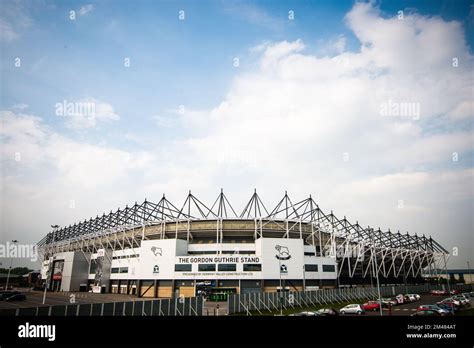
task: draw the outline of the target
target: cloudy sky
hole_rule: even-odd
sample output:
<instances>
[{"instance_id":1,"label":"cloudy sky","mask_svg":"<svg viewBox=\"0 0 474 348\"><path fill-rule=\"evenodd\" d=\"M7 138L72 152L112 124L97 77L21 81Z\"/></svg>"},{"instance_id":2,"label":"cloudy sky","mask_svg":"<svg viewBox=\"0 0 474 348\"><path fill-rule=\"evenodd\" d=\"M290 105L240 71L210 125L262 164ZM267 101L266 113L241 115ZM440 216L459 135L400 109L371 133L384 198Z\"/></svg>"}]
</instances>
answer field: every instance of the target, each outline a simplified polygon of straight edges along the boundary
<instances>
[{"instance_id":1,"label":"cloudy sky","mask_svg":"<svg viewBox=\"0 0 474 348\"><path fill-rule=\"evenodd\" d=\"M105 1L91 2L65 1L3 1L0 17L1 71L0 130L1 148L0 243L16 238L23 243L37 243L50 229L51 223L65 226L145 199L158 202L164 192L177 205L181 205L189 189L204 202L212 203L221 187L239 212L256 187L267 207L275 205L286 189L294 202L311 194L324 211L384 230L430 235L452 252L450 267L466 268L466 260L474 264L474 126L474 9L468 1L380 1L356 3L349 1L248 2L244 1Z\"/></svg>"}]
</instances>

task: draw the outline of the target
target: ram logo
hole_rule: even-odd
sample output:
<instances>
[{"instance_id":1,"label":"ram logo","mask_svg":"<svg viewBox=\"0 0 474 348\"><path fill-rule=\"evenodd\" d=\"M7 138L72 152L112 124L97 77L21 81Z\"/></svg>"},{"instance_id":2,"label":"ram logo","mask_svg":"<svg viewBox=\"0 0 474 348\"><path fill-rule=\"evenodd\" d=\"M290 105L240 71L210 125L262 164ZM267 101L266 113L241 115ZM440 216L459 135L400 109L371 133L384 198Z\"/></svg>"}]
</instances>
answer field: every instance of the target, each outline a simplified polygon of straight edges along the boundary
<instances>
[{"instance_id":1,"label":"ram logo","mask_svg":"<svg viewBox=\"0 0 474 348\"><path fill-rule=\"evenodd\" d=\"M156 256L162 256L162 248L153 246L152 248L151 246L151 250L155 257Z\"/></svg>"},{"instance_id":2,"label":"ram logo","mask_svg":"<svg viewBox=\"0 0 474 348\"><path fill-rule=\"evenodd\" d=\"M278 252L278 253L276 256L277 259L282 260L289 260L291 257L288 247L284 246L276 245L275 248Z\"/></svg>"}]
</instances>

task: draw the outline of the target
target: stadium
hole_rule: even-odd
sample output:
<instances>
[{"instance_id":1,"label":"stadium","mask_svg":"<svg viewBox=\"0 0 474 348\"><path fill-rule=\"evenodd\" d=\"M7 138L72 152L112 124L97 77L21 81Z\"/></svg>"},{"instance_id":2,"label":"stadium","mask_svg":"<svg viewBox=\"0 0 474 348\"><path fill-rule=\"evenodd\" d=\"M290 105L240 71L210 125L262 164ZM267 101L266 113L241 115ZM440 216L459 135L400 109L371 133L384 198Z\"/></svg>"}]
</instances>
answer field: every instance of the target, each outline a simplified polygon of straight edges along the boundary
<instances>
[{"instance_id":1,"label":"stadium","mask_svg":"<svg viewBox=\"0 0 474 348\"><path fill-rule=\"evenodd\" d=\"M55 228L37 244L43 260L41 275L42 282L50 291L89 291L137 295L141 297L189 297L217 292L238 293L312 290L345 286L361 286L373 284L376 280L383 284L423 283L422 273L433 275L446 266L448 252L430 237L397 233L361 226L322 211L311 196L294 204L286 192L273 209L267 209L256 190L238 215L222 190L213 204L207 206L190 192L179 209L164 196L157 204L147 200L64 228Z\"/></svg>"}]
</instances>

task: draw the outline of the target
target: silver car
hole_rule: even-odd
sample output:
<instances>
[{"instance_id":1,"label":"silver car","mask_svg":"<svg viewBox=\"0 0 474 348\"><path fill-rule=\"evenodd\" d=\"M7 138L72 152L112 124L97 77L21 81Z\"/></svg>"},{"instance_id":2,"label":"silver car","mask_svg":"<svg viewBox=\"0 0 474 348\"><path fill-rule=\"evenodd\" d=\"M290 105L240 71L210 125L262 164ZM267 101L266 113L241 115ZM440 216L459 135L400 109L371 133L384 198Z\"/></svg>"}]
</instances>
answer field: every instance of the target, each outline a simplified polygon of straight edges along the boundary
<instances>
[{"instance_id":1,"label":"silver car","mask_svg":"<svg viewBox=\"0 0 474 348\"><path fill-rule=\"evenodd\" d=\"M354 314L361 315L365 313L365 311L361 305L359 304L350 304L346 306L342 308L341 307L340 314L344 315L345 314Z\"/></svg>"}]
</instances>

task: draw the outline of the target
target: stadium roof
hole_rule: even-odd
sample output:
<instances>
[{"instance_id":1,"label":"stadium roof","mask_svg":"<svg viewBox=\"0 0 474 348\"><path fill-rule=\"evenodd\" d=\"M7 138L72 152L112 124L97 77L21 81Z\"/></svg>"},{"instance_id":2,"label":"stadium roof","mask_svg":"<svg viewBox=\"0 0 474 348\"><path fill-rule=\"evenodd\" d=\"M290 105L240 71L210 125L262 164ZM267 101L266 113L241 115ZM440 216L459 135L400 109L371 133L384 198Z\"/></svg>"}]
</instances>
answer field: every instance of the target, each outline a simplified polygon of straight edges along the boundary
<instances>
[{"instance_id":1,"label":"stadium roof","mask_svg":"<svg viewBox=\"0 0 474 348\"><path fill-rule=\"evenodd\" d=\"M364 242L368 244L374 244L380 247L399 248L447 253L444 248L430 237L405 234L399 232L383 231L369 227L362 227L357 221L354 225L345 218L339 219L332 213L327 214L322 211L311 196L295 203L290 198L286 192L284 196L273 209L269 210L255 191L239 215L236 212L222 190L210 208L202 202L190 191L180 209L163 196L157 204L145 199L143 203L125 207L97 217L49 232L37 245L41 246L105 230L112 230L119 228L133 228L155 222L173 222L187 220L217 220L221 219L272 220L285 220L312 223L317 227L330 226L331 230L329 233L336 233L337 237L350 239L357 243Z\"/></svg>"}]
</instances>

